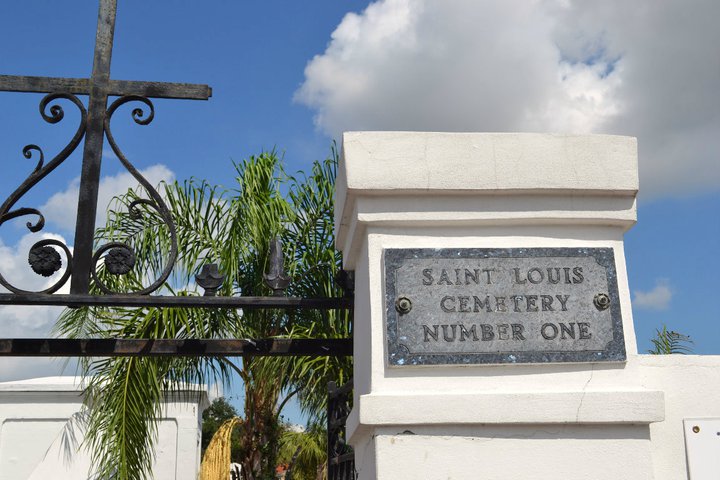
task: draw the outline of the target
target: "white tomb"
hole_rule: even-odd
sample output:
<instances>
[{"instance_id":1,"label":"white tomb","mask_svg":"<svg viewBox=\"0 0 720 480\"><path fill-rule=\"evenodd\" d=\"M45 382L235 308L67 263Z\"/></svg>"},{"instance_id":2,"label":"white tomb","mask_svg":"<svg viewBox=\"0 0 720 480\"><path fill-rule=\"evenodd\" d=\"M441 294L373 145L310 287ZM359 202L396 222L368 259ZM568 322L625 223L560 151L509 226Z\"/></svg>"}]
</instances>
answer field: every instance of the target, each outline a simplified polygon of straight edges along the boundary
<instances>
[{"instance_id":1,"label":"white tomb","mask_svg":"<svg viewBox=\"0 0 720 480\"><path fill-rule=\"evenodd\" d=\"M0 383L0 480L89 480L90 455L83 444L84 430L80 416L83 398L83 391L76 377L50 377L28 380ZM201 413L209 405L206 392L191 395L181 390L174 393L163 406L163 417L159 423L153 471L155 480L196 480L199 469L200 457Z\"/></svg>"},{"instance_id":2,"label":"white tomb","mask_svg":"<svg viewBox=\"0 0 720 480\"><path fill-rule=\"evenodd\" d=\"M347 425L348 442L354 447L359 479L535 479L648 479L665 480L718 478L708 467L718 456L686 454L686 435L692 434L693 419L720 417L720 357L637 355L622 236L636 222L637 152L635 138L601 135L578 135L373 132L344 133L336 191L336 245L344 254L344 269L355 271L354 374L354 406ZM390 362L388 318L394 315L384 260L390 249L611 249L618 287L614 301L622 319L623 360L592 362L537 361L528 363L400 364Z\"/></svg>"}]
</instances>

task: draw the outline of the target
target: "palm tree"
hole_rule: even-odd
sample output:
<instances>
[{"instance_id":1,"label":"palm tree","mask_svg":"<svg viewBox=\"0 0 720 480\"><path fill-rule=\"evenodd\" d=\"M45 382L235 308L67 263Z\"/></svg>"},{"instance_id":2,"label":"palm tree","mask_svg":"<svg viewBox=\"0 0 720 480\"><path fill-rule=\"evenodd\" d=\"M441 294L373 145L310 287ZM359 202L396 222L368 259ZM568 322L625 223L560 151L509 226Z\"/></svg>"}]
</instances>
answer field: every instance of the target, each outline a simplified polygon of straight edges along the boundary
<instances>
[{"instance_id":1,"label":"palm tree","mask_svg":"<svg viewBox=\"0 0 720 480\"><path fill-rule=\"evenodd\" d=\"M655 337L651 339L653 345L652 349L648 350L649 354L657 355L674 354L686 354L693 353L693 350L691 346L694 343L689 336L671 330L667 330L667 326L663 324L662 329L657 329Z\"/></svg>"},{"instance_id":2,"label":"palm tree","mask_svg":"<svg viewBox=\"0 0 720 480\"><path fill-rule=\"evenodd\" d=\"M280 440L279 458L281 462L287 466L285 480L321 480L326 477L327 456L326 445L327 433L324 426L313 422L305 431L298 431L290 429L286 429Z\"/></svg>"},{"instance_id":3,"label":"palm tree","mask_svg":"<svg viewBox=\"0 0 720 480\"><path fill-rule=\"evenodd\" d=\"M218 295L270 295L271 291L262 280L268 266L270 239L282 238L288 273L295 280L288 289L289 296L325 297L342 295L333 280L342 262L334 248L333 225L333 192L337 157L334 150L332 159L314 163L310 175L286 176L274 151L251 157L236 166L236 188L228 193L203 181L192 180L163 186L162 195L171 211L177 231L178 257L172 274L163 286L163 292L178 295L198 295L192 283L203 265L215 263L225 278ZM298 394L301 406L313 421L322 423L327 380L346 381L351 368L351 359L327 357L245 357L240 360L224 358L112 358L87 360L80 366L88 379L87 400L90 410L87 437L100 478L147 479L152 465L152 454L163 397L181 384L228 383L234 373L242 379L245 391L245 407L240 428L244 480L273 479L281 433L280 422L281 397ZM107 308L89 307L64 311L55 330L67 337L152 338L194 338L347 337L351 335L349 313L332 311L222 310L167 308ZM136 291L160 275L170 254L171 234L155 208L132 189L110 207L107 226L97 231L97 243L124 241L138 257L134 269L123 277L109 275L101 264L97 278L114 291Z\"/></svg>"}]
</instances>

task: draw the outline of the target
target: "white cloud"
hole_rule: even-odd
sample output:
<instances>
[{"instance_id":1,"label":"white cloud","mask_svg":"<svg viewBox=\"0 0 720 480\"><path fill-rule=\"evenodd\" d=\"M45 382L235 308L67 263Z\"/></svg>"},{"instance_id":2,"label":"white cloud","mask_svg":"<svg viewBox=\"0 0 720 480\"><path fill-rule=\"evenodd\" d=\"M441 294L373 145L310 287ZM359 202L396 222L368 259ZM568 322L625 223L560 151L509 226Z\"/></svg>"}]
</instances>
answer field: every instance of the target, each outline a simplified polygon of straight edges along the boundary
<instances>
[{"instance_id":1,"label":"white cloud","mask_svg":"<svg viewBox=\"0 0 720 480\"><path fill-rule=\"evenodd\" d=\"M67 243L61 235L43 232L26 234L19 239L15 245L7 245L0 239L0 271L5 279L18 288L31 291L40 291L54 284L64 272L67 260L61 251L61 256L63 265L60 271L48 278L37 275L31 269L28 262L28 254L32 246L40 240L51 238ZM3 338L46 338L51 336L51 330L62 311L62 307L12 305L14 306L0 306L0 318ZM48 224L70 234L74 233L79 185L79 178L72 181L66 190L55 194L39 209L44 215ZM13 380L41 376L58 375L64 371L65 361L51 358L4 358L0 363L0 381ZM106 220L106 207L113 197L126 192L129 188L137 186L138 182L128 172L122 172L116 175L101 177L98 204L98 212L97 225L103 225ZM174 174L165 165L154 165L140 172L153 186L163 181L168 182L174 180ZM57 293L69 293L69 280ZM73 368L68 368L66 373L75 373ZM0 291L5 292L4 288L0 287Z\"/></svg>"},{"instance_id":2,"label":"white cloud","mask_svg":"<svg viewBox=\"0 0 720 480\"><path fill-rule=\"evenodd\" d=\"M78 177L72 181L66 190L54 194L40 210L44 215L48 223L65 232L73 233L75 227L80 179ZM136 188L139 184L136 179L128 172L121 172L113 176L105 176L101 178L98 196L98 204L96 222L96 226L101 226L105 224L107 216L106 209L113 197L123 194L130 188ZM146 178L151 185L156 186L162 181L169 182L174 180L174 173L161 163L140 171L141 175Z\"/></svg>"},{"instance_id":3,"label":"white cloud","mask_svg":"<svg viewBox=\"0 0 720 480\"><path fill-rule=\"evenodd\" d=\"M634 293L633 306L640 309L661 310L666 310L669 306L673 293L666 279L658 279L655 286L652 290L645 292L636 290Z\"/></svg>"},{"instance_id":4,"label":"white cloud","mask_svg":"<svg viewBox=\"0 0 720 480\"><path fill-rule=\"evenodd\" d=\"M67 260L61 251L61 256L63 265L62 270L48 279L32 272L28 262L28 254L32 246L40 240L51 238L67 243L61 235L44 232L26 234L17 240L16 245L9 245L0 240L0 271L5 279L18 288L31 291L40 291L54 284L64 272ZM62 311L62 307L12 305L14 306L0 306L0 322L2 322L2 338L48 338L55 323ZM64 369L66 363L64 359L41 358L21 358L5 357L0 362L0 381L14 380L41 376L56 375L63 373L75 373L75 361L70 361L70 368ZM79 186L79 178L75 178L64 191L56 193L39 209L45 217L47 224L65 233L74 234ZM113 197L125 193L128 189L138 186L137 180L128 172L121 172L115 175L101 177L96 225L104 225L106 218L106 208ZM159 164L147 168L139 172L153 185L158 185L162 181L171 182L175 176L166 166ZM69 293L69 281L57 293ZM115 155L110 151L104 151L102 156L111 158ZM4 288L0 287L0 291L7 292ZM22 224L28 219L22 218Z\"/></svg>"},{"instance_id":5,"label":"white cloud","mask_svg":"<svg viewBox=\"0 0 720 480\"><path fill-rule=\"evenodd\" d=\"M36 291L46 288L55 283L63 273L67 260L61 252L63 266L61 271L48 278L37 275L30 268L27 258L29 250L36 241L49 238L65 241L61 236L49 233L25 234L13 247L0 242L0 271L6 280L19 288ZM14 306L0 306L0 322L2 322L2 338L44 338L50 336L50 332L62 310L62 307L12 305ZM5 357L0 360L0 381L5 381L53 375L59 375L62 371L66 361L49 358L37 358ZM69 282L58 292L69 293ZM4 288L0 287L0 291L7 292ZM75 373L70 368L68 373Z\"/></svg>"},{"instance_id":6,"label":"white cloud","mask_svg":"<svg viewBox=\"0 0 720 480\"><path fill-rule=\"evenodd\" d=\"M102 159L105 160L119 160L116 154L110 148L106 148L102 150Z\"/></svg>"},{"instance_id":7,"label":"white cloud","mask_svg":"<svg viewBox=\"0 0 720 480\"><path fill-rule=\"evenodd\" d=\"M5 245L0 239L0 271L5 279L17 288L33 291L40 291L53 285L61 276L68 264L64 254L60 249L56 248L60 254L62 265L61 270L50 277L43 277L33 272L28 262L28 255L32 247L36 242L47 239L54 239L67 244L64 238L60 235L49 233L28 233L21 237L15 245ZM6 291L2 286L0 291ZM67 293L68 291L58 293Z\"/></svg>"},{"instance_id":8,"label":"white cloud","mask_svg":"<svg viewBox=\"0 0 720 480\"><path fill-rule=\"evenodd\" d=\"M208 394L208 398L211 403L216 399L224 396L224 389L222 384L218 383L214 383L209 386L207 390Z\"/></svg>"},{"instance_id":9,"label":"white cloud","mask_svg":"<svg viewBox=\"0 0 720 480\"><path fill-rule=\"evenodd\" d=\"M673 1L655 0L584 2L569 0L518 2L478 0L378 0L360 14L348 13L334 32L326 51L308 62L303 83L294 98L314 109L318 128L335 137L345 130L512 131L545 131L583 133L613 133L639 137L641 186L645 195L684 193L699 189L717 189L720 185L720 97L716 91L720 81L720 58L716 53L720 31L714 24L720 13L720 3L714 0Z\"/></svg>"},{"instance_id":10,"label":"white cloud","mask_svg":"<svg viewBox=\"0 0 720 480\"><path fill-rule=\"evenodd\" d=\"M19 380L52 376L69 375L73 375L77 373L76 368L76 362L74 359L66 364L66 359L41 357L36 358L22 357L3 357L0 361L0 382Z\"/></svg>"}]
</instances>

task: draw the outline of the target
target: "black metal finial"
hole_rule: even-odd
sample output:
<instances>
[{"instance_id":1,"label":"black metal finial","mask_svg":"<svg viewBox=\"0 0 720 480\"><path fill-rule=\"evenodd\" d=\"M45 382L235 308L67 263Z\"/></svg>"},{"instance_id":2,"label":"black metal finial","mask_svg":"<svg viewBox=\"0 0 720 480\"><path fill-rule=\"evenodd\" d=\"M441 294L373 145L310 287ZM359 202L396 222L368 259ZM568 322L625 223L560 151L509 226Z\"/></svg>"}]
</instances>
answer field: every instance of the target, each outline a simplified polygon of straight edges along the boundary
<instances>
[{"instance_id":1,"label":"black metal finial","mask_svg":"<svg viewBox=\"0 0 720 480\"><path fill-rule=\"evenodd\" d=\"M274 296L282 296L290 283L291 278L285 274L284 267L284 261L281 241L279 237L275 237L270 243L269 268L269 272L263 275L265 282L273 291Z\"/></svg>"},{"instance_id":2,"label":"black metal finial","mask_svg":"<svg viewBox=\"0 0 720 480\"><path fill-rule=\"evenodd\" d=\"M338 286L343 290L343 296L348 298L353 297L355 288L355 282L354 271L340 270L335 274L335 281Z\"/></svg>"},{"instance_id":3,"label":"black metal finial","mask_svg":"<svg viewBox=\"0 0 720 480\"><path fill-rule=\"evenodd\" d=\"M204 296L215 296L219 287L224 283L225 276L219 272L217 264L213 263L204 265L200 273L195 276L195 280L200 287L204 289Z\"/></svg>"}]
</instances>

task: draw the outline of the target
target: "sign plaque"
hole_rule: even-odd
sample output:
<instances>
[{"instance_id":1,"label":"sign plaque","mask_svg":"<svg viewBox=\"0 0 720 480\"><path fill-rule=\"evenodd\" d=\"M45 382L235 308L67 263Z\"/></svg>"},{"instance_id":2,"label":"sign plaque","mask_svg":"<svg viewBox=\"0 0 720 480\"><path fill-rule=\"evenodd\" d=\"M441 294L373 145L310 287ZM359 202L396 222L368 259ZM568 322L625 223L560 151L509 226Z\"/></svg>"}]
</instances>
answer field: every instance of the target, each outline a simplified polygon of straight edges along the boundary
<instances>
[{"instance_id":1,"label":"sign plaque","mask_svg":"<svg viewBox=\"0 0 720 480\"><path fill-rule=\"evenodd\" d=\"M427 365L624 361L626 357L613 249L609 248L541 248L473 249L388 249L384 252L388 361L390 366Z\"/></svg>"}]
</instances>

